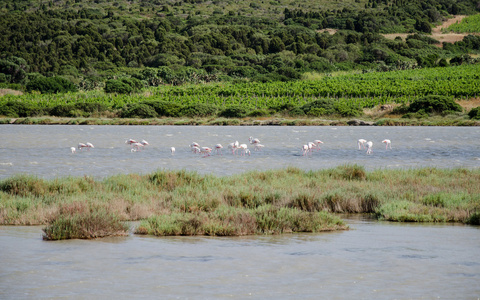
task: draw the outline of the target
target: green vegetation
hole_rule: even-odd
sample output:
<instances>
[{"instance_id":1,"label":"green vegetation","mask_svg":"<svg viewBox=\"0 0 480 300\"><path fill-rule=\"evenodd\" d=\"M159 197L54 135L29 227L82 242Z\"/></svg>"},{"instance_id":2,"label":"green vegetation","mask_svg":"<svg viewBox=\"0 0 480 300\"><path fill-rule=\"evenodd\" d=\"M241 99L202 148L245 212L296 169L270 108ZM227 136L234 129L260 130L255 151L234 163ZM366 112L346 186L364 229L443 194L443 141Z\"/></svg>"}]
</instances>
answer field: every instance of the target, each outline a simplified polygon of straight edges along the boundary
<instances>
[{"instance_id":1,"label":"green vegetation","mask_svg":"<svg viewBox=\"0 0 480 300\"><path fill-rule=\"evenodd\" d=\"M232 235L273 234L291 232L316 232L324 230L346 229L345 224L331 213L370 213L382 220L425 222L457 222L478 224L480 204L480 170L427 168L403 170L383 170L365 171L363 167L356 165L346 165L335 168L313 171L305 171L295 168L259 172L255 171L228 177L218 177L183 171L158 171L145 175L118 175L99 180L86 177L45 180L31 176L19 175L0 181L0 224L48 224L44 231L49 239L76 237L88 238L125 232L118 221L142 220L135 232L142 234L167 235Z\"/></svg>"},{"instance_id":2,"label":"green vegetation","mask_svg":"<svg viewBox=\"0 0 480 300\"><path fill-rule=\"evenodd\" d=\"M436 113L444 115L449 112L457 113L466 121L467 115L452 99L476 98L480 93L478 85L480 70L480 64L464 65L447 68L433 68L375 73L351 73L334 76L324 76L315 80L264 83L256 82L193 84L178 86L165 86L145 89L141 92L126 95L96 91L56 94L45 94L33 93L21 95L5 95L0 102L0 115L15 118L29 118L41 116L107 118L216 118L274 117L329 118L347 118L364 116L363 110L387 104L392 105L401 105L402 110L396 109L393 114L418 113L417 104L425 98L428 102L423 109L426 114ZM111 80L107 82L123 83L117 80ZM446 104L445 108L435 107ZM406 107L412 105L410 112ZM434 98L437 103L430 103Z\"/></svg>"},{"instance_id":3,"label":"green vegetation","mask_svg":"<svg viewBox=\"0 0 480 300\"><path fill-rule=\"evenodd\" d=\"M476 15L469 16L465 18L459 23L453 24L446 29L447 32L452 31L452 32L461 33L480 33L480 14L476 14Z\"/></svg>"},{"instance_id":4,"label":"green vegetation","mask_svg":"<svg viewBox=\"0 0 480 300\"><path fill-rule=\"evenodd\" d=\"M0 86L25 90L25 85L40 75L48 77L59 76L74 83L83 91L107 87L108 92L129 93L137 84L133 79L141 79L143 85L150 86L249 80L262 82L299 80L304 73L313 72L326 73L349 70L381 71L443 66L448 66L450 60L458 56L480 53L480 37L472 35L454 44L443 43L443 47L434 46L438 42L425 35L431 32L431 28L453 14L470 14L480 11L475 0L432 0L428 1L400 0L294 1L290 0L257 2L252 0L216 2L183 0L174 2L161 0L111 1L107 0L85 1L64 0L48 1L27 0L23 1L5 0L0 6ZM409 33L407 40L386 40L380 33ZM335 29L334 35L322 30Z\"/></svg>"}]
</instances>

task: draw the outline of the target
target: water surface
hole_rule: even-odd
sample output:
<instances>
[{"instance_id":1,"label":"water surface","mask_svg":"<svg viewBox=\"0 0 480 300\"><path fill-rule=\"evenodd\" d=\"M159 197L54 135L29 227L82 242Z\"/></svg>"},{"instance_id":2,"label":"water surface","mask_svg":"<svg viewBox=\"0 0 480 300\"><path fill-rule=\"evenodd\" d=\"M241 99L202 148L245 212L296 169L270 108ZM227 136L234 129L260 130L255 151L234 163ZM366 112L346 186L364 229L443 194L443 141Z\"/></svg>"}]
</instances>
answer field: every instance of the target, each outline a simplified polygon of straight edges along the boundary
<instances>
[{"instance_id":1,"label":"water surface","mask_svg":"<svg viewBox=\"0 0 480 300\"><path fill-rule=\"evenodd\" d=\"M480 168L480 128L471 127L352 127L304 126L300 127L280 126L257 127L245 126L101 126L67 125L0 125L0 134L3 141L0 147L0 179L20 173L36 175L45 178L64 176L96 176L101 177L123 173L149 173L159 169L184 169L206 174L231 175L253 170L266 170L291 166L311 170L334 167L343 164L355 163L364 166L368 169L379 168L392 168L433 167L448 168L457 167ZM213 156L205 158L191 153L189 145L194 141L203 146L212 147L219 142L226 148L229 143L236 141L247 143L250 136L259 138L264 146L263 151L253 151L253 147L249 146L253 155L244 157L231 155L225 148L222 155ZM314 152L308 157L302 156L301 146L318 138L324 142L321 151ZM145 139L151 144L143 151L131 153L131 148L124 141L129 138L140 140ZM358 150L356 141L361 138L373 141L373 155L366 155L365 150ZM82 150L74 154L70 154L70 147L76 147L79 142L92 142L95 148L88 151ZM381 140L389 138L392 142L392 149L386 150ZM176 147L176 155L171 155L169 147Z\"/></svg>"},{"instance_id":2,"label":"water surface","mask_svg":"<svg viewBox=\"0 0 480 300\"><path fill-rule=\"evenodd\" d=\"M0 227L0 262L0 299L62 299L66 298L121 299L291 299L478 299L480 295L480 231L478 227L457 225L409 224L381 222L357 218L346 218L351 227L350 231L313 234L290 234L274 236L230 237L166 237L136 236L108 238L96 240L71 240L55 242L41 241L41 227Z\"/></svg>"}]
</instances>

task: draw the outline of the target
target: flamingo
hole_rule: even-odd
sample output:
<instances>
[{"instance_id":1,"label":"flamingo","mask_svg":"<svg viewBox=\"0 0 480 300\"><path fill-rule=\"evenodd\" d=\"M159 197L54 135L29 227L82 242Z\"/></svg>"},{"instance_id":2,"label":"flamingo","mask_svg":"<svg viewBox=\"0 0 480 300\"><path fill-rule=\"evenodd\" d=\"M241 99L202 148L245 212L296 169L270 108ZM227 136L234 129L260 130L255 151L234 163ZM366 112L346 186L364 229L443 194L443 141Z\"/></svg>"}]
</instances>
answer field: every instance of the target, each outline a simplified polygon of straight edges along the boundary
<instances>
[{"instance_id":1,"label":"flamingo","mask_svg":"<svg viewBox=\"0 0 480 300\"><path fill-rule=\"evenodd\" d=\"M249 149L245 149L245 154L249 155L250 157L251 153Z\"/></svg>"},{"instance_id":2,"label":"flamingo","mask_svg":"<svg viewBox=\"0 0 480 300\"><path fill-rule=\"evenodd\" d=\"M142 140L140 143L144 146L150 145L146 140Z\"/></svg>"},{"instance_id":3,"label":"flamingo","mask_svg":"<svg viewBox=\"0 0 480 300\"><path fill-rule=\"evenodd\" d=\"M200 147L196 146L195 146L193 147L192 148L192 152L196 154L199 153L201 153L201 151Z\"/></svg>"},{"instance_id":4,"label":"flamingo","mask_svg":"<svg viewBox=\"0 0 480 300\"><path fill-rule=\"evenodd\" d=\"M76 152L76 148L75 147L71 147L70 150L72 154L75 154Z\"/></svg>"},{"instance_id":5,"label":"flamingo","mask_svg":"<svg viewBox=\"0 0 480 300\"><path fill-rule=\"evenodd\" d=\"M202 157L206 157L211 155L210 154L212 150L211 148L207 147L201 147L200 150L201 153L205 155Z\"/></svg>"},{"instance_id":6,"label":"flamingo","mask_svg":"<svg viewBox=\"0 0 480 300\"><path fill-rule=\"evenodd\" d=\"M131 145L132 144L137 143L137 141L133 139L129 139L125 141L125 144Z\"/></svg>"},{"instance_id":7,"label":"flamingo","mask_svg":"<svg viewBox=\"0 0 480 300\"><path fill-rule=\"evenodd\" d=\"M313 142L308 142L308 144L307 144L309 149L309 153L310 152L314 151L312 149L316 148L316 144Z\"/></svg>"},{"instance_id":8,"label":"flamingo","mask_svg":"<svg viewBox=\"0 0 480 300\"><path fill-rule=\"evenodd\" d=\"M79 143L78 145L78 149L81 150L84 148L87 148L88 151L90 148L94 148L94 145L92 143L86 142L88 143Z\"/></svg>"},{"instance_id":9,"label":"flamingo","mask_svg":"<svg viewBox=\"0 0 480 300\"><path fill-rule=\"evenodd\" d=\"M199 147L200 147L198 143L194 142L193 142L189 145L191 149L191 150L193 153L197 153L197 148L199 151Z\"/></svg>"},{"instance_id":10,"label":"flamingo","mask_svg":"<svg viewBox=\"0 0 480 300\"><path fill-rule=\"evenodd\" d=\"M387 150L390 145L390 149L392 149L391 146L391 141L388 139L386 139L381 142L386 144L386 148Z\"/></svg>"},{"instance_id":11,"label":"flamingo","mask_svg":"<svg viewBox=\"0 0 480 300\"><path fill-rule=\"evenodd\" d=\"M368 141L366 144L366 150L367 148L366 154L371 154L373 150L372 151L373 146L373 142L372 141Z\"/></svg>"},{"instance_id":12,"label":"flamingo","mask_svg":"<svg viewBox=\"0 0 480 300\"><path fill-rule=\"evenodd\" d=\"M217 155L219 154L222 155L221 149L224 147L220 144L216 144L214 147Z\"/></svg>"},{"instance_id":13,"label":"flamingo","mask_svg":"<svg viewBox=\"0 0 480 300\"><path fill-rule=\"evenodd\" d=\"M241 151L241 156L245 156L246 152L247 152L248 148L247 144L242 144L238 146L238 149L241 149L242 153ZM248 152L250 152L249 150Z\"/></svg>"},{"instance_id":14,"label":"flamingo","mask_svg":"<svg viewBox=\"0 0 480 300\"><path fill-rule=\"evenodd\" d=\"M171 147L171 149L170 147L171 155L174 155L175 151L175 147Z\"/></svg>"},{"instance_id":15,"label":"flamingo","mask_svg":"<svg viewBox=\"0 0 480 300\"><path fill-rule=\"evenodd\" d=\"M302 148L302 155L304 156L308 154L309 150L309 149L308 145L303 145Z\"/></svg>"},{"instance_id":16,"label":"flamingo","mask_svg":"<svg viewBox=\"0 0 480 300\"><path fill-rule=\"evenodd\" d=\"M239 142L237 141L234 142L229 144L228 147L230 149L231 149L233 155L237 154L236 153L236 151L239 147Z\"/></svg>"},{"instance_id":17,"label":"flamingo","mask_svg":"<svg viewBox=\"0 0 480 300\"><path fill-rule=\"evenodd\" d=\"M363 146L363 149L365 149L365 143L368 142L364 139L360 139L357 141L358 149L361 150Z\"/></svg>"},{"instance_id":18,"label":"flamingo","mask_svg":"<svg viewBox=\"0 0 480 300\"><path fill-rule=\"evenodd\" d=\"M314 140L315 146L315 147L317 150L317 151L321 149L320 147L321 146L319 145L324 143L320 140Z\"/></svg>"},{"instance_id":19,"label":"flamingo","mask_svg":"<svg viewBox=\"0 0 480 300\"><path fill-rule=\"evenodd\" d=\"M251 144L259 144L260 142L261 141L257 138L253 138L251 135L249 138L250 145Z\"/></svg>"}]
</instances>

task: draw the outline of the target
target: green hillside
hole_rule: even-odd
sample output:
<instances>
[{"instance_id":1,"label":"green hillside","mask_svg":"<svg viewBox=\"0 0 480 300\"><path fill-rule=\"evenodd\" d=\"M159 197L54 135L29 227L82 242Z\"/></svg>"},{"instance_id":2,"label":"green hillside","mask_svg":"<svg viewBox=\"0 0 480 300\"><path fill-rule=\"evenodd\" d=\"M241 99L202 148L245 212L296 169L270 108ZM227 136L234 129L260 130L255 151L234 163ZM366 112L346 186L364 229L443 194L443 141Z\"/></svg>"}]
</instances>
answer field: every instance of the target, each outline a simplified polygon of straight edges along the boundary
<instances>
[{"instance_id":1,"label":"green hillside","mask_svg":"<svg viewBox=\"0 0 480 300\"><path fill-rule=\"evenodd\" d=\"M310 0L218 1L189 0L183 1L147 0L122 1L103 0L5 0L0 5L0 86L24 90L27 84L43 76L51 77L58 75L74 83L78 88L86 90L104 87L106 79L125 78L139 79L142 86L236 80L273 81L299 80L304 72L326 73L349 70L384 71L476 62L464 54L476 54L480 48L480 36L468 36L464 41L438 47L428 35L433 25L438 24L451 14L478 12L477 1L465 0L431 0L427 1L395 0L314 1ZM412 33L406 41L385 39L379 34L394 32ZM326 28L338 29L334 35L322 30ZM33 87L44 92L37 82Z\"/></svg>"}]
</instances>

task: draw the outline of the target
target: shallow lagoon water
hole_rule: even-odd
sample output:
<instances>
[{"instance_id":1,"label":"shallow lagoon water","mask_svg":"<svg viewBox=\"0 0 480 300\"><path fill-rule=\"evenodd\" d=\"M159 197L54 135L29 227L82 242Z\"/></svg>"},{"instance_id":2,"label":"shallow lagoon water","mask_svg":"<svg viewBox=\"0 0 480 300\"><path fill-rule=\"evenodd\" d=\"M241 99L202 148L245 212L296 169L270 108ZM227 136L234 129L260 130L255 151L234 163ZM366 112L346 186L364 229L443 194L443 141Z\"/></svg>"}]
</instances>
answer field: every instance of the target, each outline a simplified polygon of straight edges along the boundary
<instances>
[{"instance_id":1,"label":"shallow lagoon water","mask_svg":"<svg viewBox=\"0 0 480 300\"><path fill-rule=\"evenodd\" d=\"M344 216L352 229L347 231L312 234L291 234L271 236L227 237L158 237L134 235L94 240L42 241L42 226L0 226L0 299L158 299L385 299L480 299L480 227L454 224L418 224L379 222L360 216ZM173 126L63 126L1 125L0 132L3 141L0 151L0 180L21 173L47 178L63 176L87 176L102 177L123 173L149 173L159 169L184 169L206 174L231 175L253 170L265 170L290 166L308 170L327 168L354 163L373 169L378 168L455 167L480 168L480 129L455 127L199 127ZM190 152L189 144L194 141L210 147L218 143L225 145L236 140L247 144L249 135L259 138L266 148L247 157L233 156L226 151L221 155L203 158ZM322 149L307 157L302 156L300 146L316 139L324 141ZM129 138L148 140L150 144L143 152L131 152L125 140ZM374 142L373 155L366 155L364 150L358 150L356 142L360 137ZM71 154L69 149L81 142L92 142L96 148ZM392 139L392 150L386 150L381 141L386 138ZM169 154L172 146L177 148L175 155Z\"/></svg>"},{"instance_id":2,"label":"shallow lagoon water","mask_svg":"<svg viewBox=\"0 0 480 300\"><path fill-rule=\"evenodd\" d=\"M446 168L460 167L475 168L480 167L480 128L472 127L330 127L326 126L300 127L274 126L265 127L225 126L143 126L19 125L1 125L0 132L3 142L0 148L0 179L21 173L34 175L45 178L64 176L88 176L103 177L123 173L149 173L159 169L182 169L194 171L204 174L231 175L253 170L266 170L292 166L308 170L336 167L343 164L360 164L367 169L382 168L411 168L424 166ZM226 148L229 143L236 141L247 144L250 136L258 138L265 147L260 151L254 151L250 144L252 156L231 155ZM204 158L191 152L189 145L194 141L203 146L213 147L217 143L224 145L223 155L216 155ZM302 156L301 147L316 138L324 142L320 151L315 151L307 157ZM124 143L129 138L140 140L145 139L151 144L142 151L131 153L131 147ZM373 155L366 155L365 150L358 150L357 141L361 138L373 141ZM78 151L74 155L70 153L70 147L76 147L80 143L92 142L95 149ZM391 139L392 149L386 150L382 139ZM175 155L171 155L169 147L176 147Z\"/></svg>"}]
</instances>

